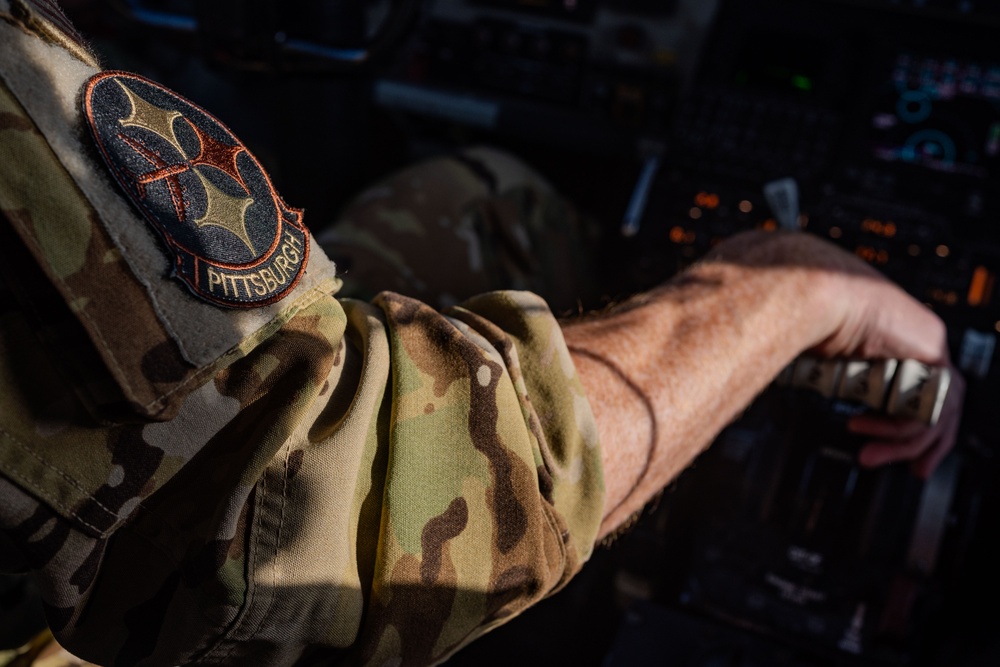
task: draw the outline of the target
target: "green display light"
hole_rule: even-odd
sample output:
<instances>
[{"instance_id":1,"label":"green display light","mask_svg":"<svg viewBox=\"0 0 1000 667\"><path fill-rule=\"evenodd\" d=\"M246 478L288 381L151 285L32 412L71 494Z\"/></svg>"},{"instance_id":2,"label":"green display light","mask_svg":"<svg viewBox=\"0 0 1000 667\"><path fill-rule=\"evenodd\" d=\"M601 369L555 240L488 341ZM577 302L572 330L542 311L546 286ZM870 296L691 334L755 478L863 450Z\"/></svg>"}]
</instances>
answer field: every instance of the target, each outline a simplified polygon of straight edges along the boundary
<instances>
[{"instance_id":1,"label":"green display light","mask_svg":"<svg viewBox=\"0 0 1000 667\"><path fill-rule=\"evenodd\" d=\"M811 91L813 87L812 81L809 77L802 75L793 75L791 81L793 87L803 91Z\"/></svg>"}]
</instances>

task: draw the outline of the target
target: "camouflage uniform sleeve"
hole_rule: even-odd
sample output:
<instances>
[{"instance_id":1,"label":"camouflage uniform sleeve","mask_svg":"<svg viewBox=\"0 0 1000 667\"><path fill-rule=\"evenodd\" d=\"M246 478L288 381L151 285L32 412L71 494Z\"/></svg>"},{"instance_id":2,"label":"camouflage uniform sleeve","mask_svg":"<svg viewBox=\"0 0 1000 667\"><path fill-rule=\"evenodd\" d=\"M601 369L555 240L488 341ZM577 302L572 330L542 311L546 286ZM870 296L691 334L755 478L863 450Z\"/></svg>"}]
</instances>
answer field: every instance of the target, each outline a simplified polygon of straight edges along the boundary
<instances>
[{"instance_id":1,"label":"camouflage uniform sleeve","mask_svg":"<svg viewBox=\"0 0 1000 667\"><path fill-rule=\"evenodd\" d=\"M602 508L602 483L595 427L557 323L542 300L523 292L486 293L444 313L392 292L369 302L335 298L339 282L319 248L311 255L304 282L282 301L247 316L195 302L162 272L150 278L133 260L143 245L127 241L143 225L81 142L75 95L96 66L84 48L71 45L50 17L21 0L0 0L0 467L0 570L31 573L41 588L50 627L67 649L100 665L212 664L283 665L306 659L335 664L433 664L564 584L590 555Z\"/></svg>"},{"instance_id":2,"label":"camouflage uniform sleeve","mask_svg":"<svg viewBox=\"0 0 1000 667\"><path fill-rule=\"evenodd\" d=\"M528 293L499 292L478 297L442 316L422 303L386 292L374 300L386 322L391 368L391 416L382 495L382 534L377 550L373 595L363 629L365 658L379 665L399 654L418 663L433 662L562 586L589 557L602 510L600 463L595 427L557 324L543 301Z\"/></svg>"}]
</instances>

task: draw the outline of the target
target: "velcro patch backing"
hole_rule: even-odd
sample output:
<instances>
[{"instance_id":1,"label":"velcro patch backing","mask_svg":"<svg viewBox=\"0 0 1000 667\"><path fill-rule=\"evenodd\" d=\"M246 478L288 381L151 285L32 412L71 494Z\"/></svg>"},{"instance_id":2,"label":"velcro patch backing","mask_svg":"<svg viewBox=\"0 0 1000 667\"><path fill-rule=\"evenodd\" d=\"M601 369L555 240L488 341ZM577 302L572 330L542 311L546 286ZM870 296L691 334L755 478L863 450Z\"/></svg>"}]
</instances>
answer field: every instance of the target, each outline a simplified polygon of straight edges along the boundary
<instances>
[{"instance_id":1,"label":"velcro patch backing","mask_svg":"<svg viewBox=\"0 0 1000 667\"><path fill-rule=\"evenodd\" d=\"M289 293L302 276L309 257L309 236L302 222L302 210L290 208L281 199L260 163L226 126L196 105L154 82L132 73L109 71L94 76L86 84L83 97L84 112L97 145L116 181L162 239L173 260L173 273L193 294L218 306L248 308L274 303Z\"/></svg>"}]
</instances>

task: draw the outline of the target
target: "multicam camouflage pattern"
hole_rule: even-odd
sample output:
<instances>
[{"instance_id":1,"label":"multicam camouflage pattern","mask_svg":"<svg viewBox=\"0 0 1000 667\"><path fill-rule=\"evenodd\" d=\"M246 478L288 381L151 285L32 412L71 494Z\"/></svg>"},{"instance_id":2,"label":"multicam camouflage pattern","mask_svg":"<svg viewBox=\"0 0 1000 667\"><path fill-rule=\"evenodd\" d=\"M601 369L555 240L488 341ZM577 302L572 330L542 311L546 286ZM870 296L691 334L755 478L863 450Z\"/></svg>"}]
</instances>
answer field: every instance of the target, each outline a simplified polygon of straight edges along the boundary
<instances>
[{"instance_id":1,"label":"multicam camouflage pattern","mask_svg":"<svg viewBox=\"0 0 1000 667\"><path fill-rule=\"evenodd\" d=\"M402 170L362 193L343 211L336 225L318 235L317 239L339 266L344 284L341 294L367 299L385 289L403 292L439 307L447 307L472 296L501 287L541 293L556 312L578 311L580 302L594 301L595 273L588 251L598 230L594 221L581 215L538 174L522 162L494 149L472 148L450 157L436 159Z\"/></svg>"},{"instance_id":2,"label":"multicam camouflage pattern","mask_svg":"<svg viewBox=\"0 0 1000 667\"><path fill-rule=\"evenodd\" d=\"M543 300L526 292L493 292L441 313L413 298L383 292L370 303L320 294L301 299L292 311L208 365L194 368L179 355L114 241L17 96L0 80L0 552L0 571L29 572L38 580L54 636L74 654L101 665L278 664L325 659L327 664L430 665L564 584L590 555L602 508L600 456L594 423L556 321ZM125 385L172 389L183 396L169 412L151 415L124 392ZM116 337L105 344L125 347L133 362L113 372L86 324L95 318ZM46 21L40 14L27 23L0 0L0 27L31 31Z\"/></svg>"}]
</instances>

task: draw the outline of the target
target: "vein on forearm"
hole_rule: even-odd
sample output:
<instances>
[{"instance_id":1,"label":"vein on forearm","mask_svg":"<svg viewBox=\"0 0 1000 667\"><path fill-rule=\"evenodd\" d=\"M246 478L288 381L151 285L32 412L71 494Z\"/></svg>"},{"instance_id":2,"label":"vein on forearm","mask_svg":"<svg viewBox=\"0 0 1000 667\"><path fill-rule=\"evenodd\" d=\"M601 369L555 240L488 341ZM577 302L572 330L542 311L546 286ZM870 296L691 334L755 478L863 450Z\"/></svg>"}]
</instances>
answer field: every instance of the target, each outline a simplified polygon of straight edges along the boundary
<instances>
[{"instance_id":1,"label":"vein on forearm","mask_svg":"<svg viewBox=\"0 0 1000 667\"><path fill-rule=\"evenodd\" d=\"M659 426L656 412L653 402L639 386L616 364L605 356L577 346L570 345L568 349L572 354L589 359L601 365L621 382L639 401L648 416L650 428L649 442L646 451L645 459L632 486L632 490L624 496L612 507L606 511L605 516L612 516L631 500L649 473L659 436Z\"/></svg>"},{"instance_id":2,"label":"vein on forearm","mask_svg":"<svg viewBox=\"0 0 1000 667\"><path fill-rule=\"evenodd\" d=\"M666 285L597 313L566 323L564 334L592 404L604 448L607 495L604 530L609 530L640 508L661 488L685 468L794 355L816 340L819 299L808 291L809 271L793 265L745 264L718 257L700 263Z\"/></svg>"}]
</instances>

